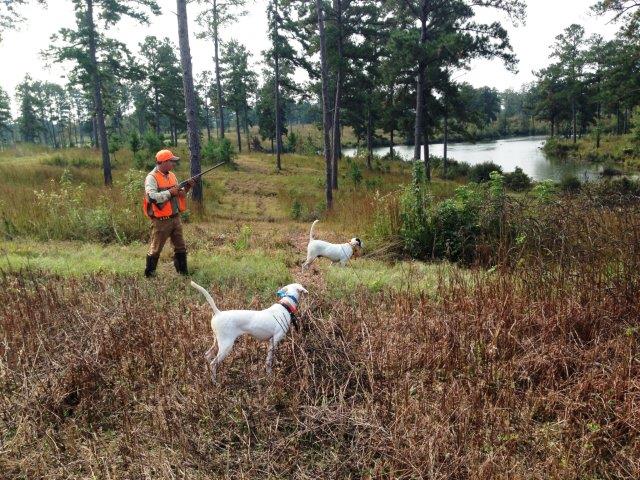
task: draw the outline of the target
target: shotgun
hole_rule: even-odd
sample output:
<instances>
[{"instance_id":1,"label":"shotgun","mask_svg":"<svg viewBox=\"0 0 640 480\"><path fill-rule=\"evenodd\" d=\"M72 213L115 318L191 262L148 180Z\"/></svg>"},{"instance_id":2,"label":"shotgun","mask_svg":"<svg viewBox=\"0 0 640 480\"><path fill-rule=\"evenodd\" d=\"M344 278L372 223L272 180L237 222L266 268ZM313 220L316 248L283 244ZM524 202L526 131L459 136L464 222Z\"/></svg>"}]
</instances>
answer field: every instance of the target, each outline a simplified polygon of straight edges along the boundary
<instances>
[{"instance_id":1,"label":"shotgun","mask_svg":"<svg viewBox=\"0 0 640 480\"><path fill-rule=\"evenodd\" d=\"M181 189L185 188L191 180L195 180L194 181L198 179L205 174L227 163L228 162L221 162L205 170L198 174L193 176L186 180L178 184L178 188Z\"/></svg>"}]
</instances>

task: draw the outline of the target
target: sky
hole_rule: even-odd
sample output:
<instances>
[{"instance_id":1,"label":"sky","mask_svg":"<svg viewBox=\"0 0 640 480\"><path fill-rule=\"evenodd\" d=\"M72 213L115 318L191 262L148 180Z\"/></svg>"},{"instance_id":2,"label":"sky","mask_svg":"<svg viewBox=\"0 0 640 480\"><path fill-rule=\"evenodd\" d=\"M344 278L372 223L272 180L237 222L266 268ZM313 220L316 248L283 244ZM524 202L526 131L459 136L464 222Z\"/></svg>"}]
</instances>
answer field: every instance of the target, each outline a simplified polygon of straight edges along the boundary
<instances>
[{"instance_id":1,"label":"sky","mask_svg":"<svg viewBox=\"0 0 640 480\"><path fill-rule=\"evenodd\" d=\"M509 31L513 49L519 60L518 72L514 74L508 71L500 61L479 60L472 62L470 70L460 73L457 79L478 87L487 85L502 90L509 88L518 89L524 84L535 79L532 72L548 65L550 48L556 36L572 23L579 23L585 27L587 35L598 33L609 39L615 34L616 26L608 23L606 18L595 17L588 10L595 0L528 0L527 20L525 25L514 26L495 13L482 12L480 20L502 20ZM65 83L69 66L53 65L47 66L39 53L50 45L50 37L62 27L72 27L75 19L71 0L48 0L48 6L32 4L22 9L22 14L26 19L18 31L5 32L0 48L0 63L3 67L0 76L0 86L13 97L16 85L28 74L34 79ZM131 51L138 52L138 45L147 35L166 36L177 46L177 19L175 13L175 0L158 0L163 14L150 18L150 25L140 25L130 20L124 20L109 30L108 35L126 43ZM222 39L236 39L245 45L253 55L256 70L260 70L259 61L262 51L268 48L266 9L267 0L249 0L248 14L222 31ZM195 2L189 2L188 7L190 41L194 73L212 69L213 47L211 41L194 38L201 29L194 20L201 7Z\"/></svg>"}]
</instances>

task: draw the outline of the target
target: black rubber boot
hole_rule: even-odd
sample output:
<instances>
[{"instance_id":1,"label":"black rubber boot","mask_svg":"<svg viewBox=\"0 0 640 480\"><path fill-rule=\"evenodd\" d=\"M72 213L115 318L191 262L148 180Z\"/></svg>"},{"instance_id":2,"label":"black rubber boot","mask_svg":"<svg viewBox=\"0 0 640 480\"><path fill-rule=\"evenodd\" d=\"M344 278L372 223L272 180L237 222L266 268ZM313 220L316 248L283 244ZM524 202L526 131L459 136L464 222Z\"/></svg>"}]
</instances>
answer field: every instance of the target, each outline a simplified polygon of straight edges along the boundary
<instances>
[{"instance_id":1,"label":"black rubber boot","mask_svg":"<svg viewBox=\"0 0 640 480\"><path fill-rule=\"evenodd\" d=\"M146 260L146 266L145 271L144 273L145 277L151 277L154 273L156 269L159 257L147 255Z\"/></svg>"},{"instance_id":2,"label":"black rubber boot","mask_svg":"<svg viewBox=\"0 0 640 480\"><path fill-rule=\"evenodd\" d=\"M176 252L174 256L174 265L177 272L183 275L188 275L187 260L187 252Z\"/></svg>"}]
</instances>

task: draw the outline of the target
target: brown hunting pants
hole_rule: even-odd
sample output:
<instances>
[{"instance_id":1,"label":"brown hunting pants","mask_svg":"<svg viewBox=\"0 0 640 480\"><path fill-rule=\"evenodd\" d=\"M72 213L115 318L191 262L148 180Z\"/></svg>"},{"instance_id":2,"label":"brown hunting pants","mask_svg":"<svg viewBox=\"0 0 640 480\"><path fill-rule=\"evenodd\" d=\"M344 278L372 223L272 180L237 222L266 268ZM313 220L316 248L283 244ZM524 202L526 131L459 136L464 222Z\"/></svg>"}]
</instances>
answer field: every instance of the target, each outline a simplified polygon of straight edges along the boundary
<instances>
[{"instance_id":1,"label":"brown hunting pants","mask_svg":"<svg viewBox=\"0 0 640 480\"><path fill-rule=\"evenodd\" d=\"M186 253L186 246L183 235L182 223L179 215L174 217L163 219L152 219L152 227L150 245L148 255L158 257L162 250L167 239L171 239L175 253Z\"/></svg>"}]
</instances>

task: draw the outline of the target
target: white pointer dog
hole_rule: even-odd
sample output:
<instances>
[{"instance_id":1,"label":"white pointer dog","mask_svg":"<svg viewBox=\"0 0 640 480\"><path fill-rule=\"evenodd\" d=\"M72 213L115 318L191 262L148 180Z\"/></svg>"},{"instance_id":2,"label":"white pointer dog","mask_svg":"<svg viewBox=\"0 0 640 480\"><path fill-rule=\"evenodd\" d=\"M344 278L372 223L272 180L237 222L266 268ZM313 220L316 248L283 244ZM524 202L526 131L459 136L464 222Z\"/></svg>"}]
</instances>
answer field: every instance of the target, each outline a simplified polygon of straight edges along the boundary
<instances>
[{"instance_id":1,"label":"white pointer dog","mask_svg":"<svg viewBox=\"0 0 640 480\"><path fill-rule=\"evenodd\" d=\"M309 242L307 248L307 257L302 266L303 272L317 257L325 257L329 259L334 263L340 263L343 267L353 254L356 248L362 248L362 241L358 238L352 238L349 242L342 244L335 244L320 240L314 239L314 227L319 220L315 220L312 225L310 231Z\"/></svg>"},{"instance_id":2,"label":"white pointer dog","mask_svg":"<svg viewBox=\"0 0 640 480\"><path fill-rule=\"evenodd\" d=\"M283 339L292 323L297 326L295 314L296 314L301 293L308 293L304 287L297 283L287 285L277 292L281 300L267 309L259 311L249 310L236 310L220 311L216 306L212 297L206 289L191 280L191 285L203 294L214 312L211 322L212 329L216 337L218 348L217 356L213 355L214 345L205 353L205 358L210 365L212 381L216 383L216 373L217 367L230 352L236 339L247 332L258 340L270 340L266 362L266 371L271 374L274 351L279 342Z\"/></svg>"}]
</instances>

